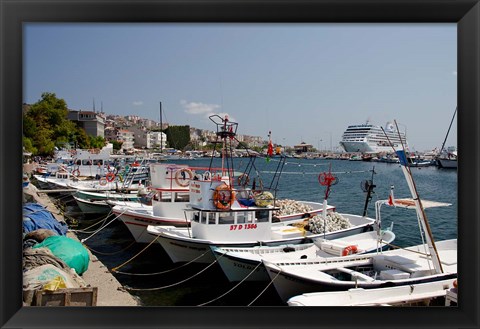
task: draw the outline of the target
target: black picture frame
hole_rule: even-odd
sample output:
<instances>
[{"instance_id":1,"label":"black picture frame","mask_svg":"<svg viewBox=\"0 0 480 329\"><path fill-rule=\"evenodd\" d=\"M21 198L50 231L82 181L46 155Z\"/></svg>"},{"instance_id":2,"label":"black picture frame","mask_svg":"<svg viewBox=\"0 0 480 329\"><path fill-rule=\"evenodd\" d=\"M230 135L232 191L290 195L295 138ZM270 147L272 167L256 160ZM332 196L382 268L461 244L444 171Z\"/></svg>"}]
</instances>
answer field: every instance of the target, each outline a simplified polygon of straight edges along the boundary
<instances>
[{"instance_id":1,"label":"black picture frame","mask_svg":"<svg viewBox=\"0 0 480 329\"><path fill-rule=\"evenodd\" d=\"M1 28L1 71L0 151L2 155L0 162L0 232L1 236L0 307L0 323L3 328L176 328L241 328L276 328L367 327L372 328L399 327L478 328L479 290L478 280L479 240L479 171L480 83L480 3L472 0L306 0L236 1L214 0L72 1L38 0L34 1L0 0ZM447 22L456 23L458 28L458 147L461 157L458 167L458 182L459 303L459 307L397 308L371 308L203 307L110 307L70 308L22 307L21 229L22 193L21 189L22 165L21 145L22 141L22 25L29 22L270 22L286 23L303 22L434 23Z\"/></svg>"}]
</instances>

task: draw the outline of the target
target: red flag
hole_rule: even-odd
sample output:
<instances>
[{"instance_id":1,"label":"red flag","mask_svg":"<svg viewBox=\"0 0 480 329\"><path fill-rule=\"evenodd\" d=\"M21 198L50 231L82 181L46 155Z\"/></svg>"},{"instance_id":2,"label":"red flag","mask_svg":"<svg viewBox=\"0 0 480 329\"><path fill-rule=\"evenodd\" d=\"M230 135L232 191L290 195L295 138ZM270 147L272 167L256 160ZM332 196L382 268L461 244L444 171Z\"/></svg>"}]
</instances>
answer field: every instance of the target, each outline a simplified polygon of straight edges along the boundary
<instances>
[{"instance_id":1,"label":"red flag","mask_svg":"<svg viewBox=\"0 0 480 329\"><path fill-rule=\"evenodd\" d=\"M394 188L391 188L389 197L388 201L388 205L393 206L394 204L393 189Z\"/></svg>"},{"instance_id":2,"label":"red flag","mask_svg":"<svg viewBox=\"0 0 480 329\"><path fill-rule=\"evenodd\" d=\"M268 146L268 148L267 152L268 156L272 156L273 154L273 145L270 139Z\"/></svg>"}]
</instances>

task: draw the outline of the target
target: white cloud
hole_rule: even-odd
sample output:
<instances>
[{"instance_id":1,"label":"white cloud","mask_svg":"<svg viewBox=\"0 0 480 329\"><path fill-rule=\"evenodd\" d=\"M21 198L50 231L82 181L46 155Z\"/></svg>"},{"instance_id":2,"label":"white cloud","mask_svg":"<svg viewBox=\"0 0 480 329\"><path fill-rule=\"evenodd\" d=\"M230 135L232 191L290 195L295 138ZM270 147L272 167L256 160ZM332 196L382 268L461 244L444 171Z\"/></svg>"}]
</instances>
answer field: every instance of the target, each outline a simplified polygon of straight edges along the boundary
<instances>
[{"instance_id":1,"label":"white cloud","mask_svg":"<svg viewBox=\"0 0 480 329\"><path fill-rule=\"evenodd\" d=\"M216 104L206 104L198 102L188 102L184 100L181 100L181 104L184 108L186 113L193 114L203 114L207 116L214 114L216 109L220 108L220 106Z\"/></svg>"},{"instance_id":2,"label":"white cloud","mask_svg":"<svg viewBox=\"0 0 480 329\"><path fill-rule=\"evenodd\" d=\"M215 104L207 104L199 102L189 102L185 100L181 100L180 103L184 108L186 113L197 115L202 115L205 119L215 114L219 116L223 119L226 115L230 121L237 122L234 118L227 113L221 112L215 112L222 106Z\"/></svg>"},{"instance_id":3,"label":"white cloud","mask_svg":"<svg viewBox=\"0 0 480 329\"><path fill-rule=\"evenodd\" d=\"M139 106L143 105L143 101L135 101L131 104L133 104L133 106Z\"/></svg>"}]
</instances>

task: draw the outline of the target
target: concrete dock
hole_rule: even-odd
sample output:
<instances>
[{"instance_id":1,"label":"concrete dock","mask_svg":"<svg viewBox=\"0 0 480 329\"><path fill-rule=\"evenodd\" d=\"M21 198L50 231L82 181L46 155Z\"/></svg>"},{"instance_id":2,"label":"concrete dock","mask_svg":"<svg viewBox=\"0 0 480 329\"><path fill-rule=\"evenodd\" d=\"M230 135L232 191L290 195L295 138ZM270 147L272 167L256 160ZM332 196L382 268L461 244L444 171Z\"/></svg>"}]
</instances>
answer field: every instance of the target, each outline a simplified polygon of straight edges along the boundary
<instances>
[{"instance_id":1,"label":"concrete dock","mask_svg":"<svg viewBox=\"0 0 480 329\"><path fill-rule=\"evenodd\" d=\"M140 301L135 297L129 294L109 271L107 267L94 255L89 250L90 260L88 269L82 276L83 279L89 286L98 288L97 301L97 306L141 306ZM46 194L38 193L38 189L31 183L27 187L23 189L25 194L33 198L38 203L42 205L52 213L57 220L65 221L59 209L54 205ZM79 240L75 233L69 232L68 231L67 236L74 239Z\"/></svg>"}]
</instances>

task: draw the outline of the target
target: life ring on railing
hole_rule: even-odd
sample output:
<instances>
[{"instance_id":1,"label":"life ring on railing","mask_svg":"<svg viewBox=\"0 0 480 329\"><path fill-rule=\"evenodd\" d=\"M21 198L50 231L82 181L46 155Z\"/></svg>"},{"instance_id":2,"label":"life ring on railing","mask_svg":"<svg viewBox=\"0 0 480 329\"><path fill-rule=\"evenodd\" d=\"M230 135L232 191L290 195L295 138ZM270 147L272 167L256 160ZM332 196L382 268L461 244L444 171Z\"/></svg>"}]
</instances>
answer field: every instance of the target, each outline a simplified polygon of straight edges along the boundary
<instances>
[{"instance_id":1,"label":"life ring on railing","mask_svg":"<svg viewBox=\"0 0 480 329\"><path fill-rule=\"evenodd\" d=\"M237 178L237 182L239 186L243 186L244 187L248 185L250 181L248 174L244 173Z\"/></svg>"},{"instance_id":2,"label":"life ring on railing","mask_svg":"<svg viewBox=\"0 0 480 329\"><path fill-rule=\"evenodd\" d=\"M175 182L180 186L185 187L189 185L190 180L194 179L193 178L193 173L190 169L186 168L182 168L184 169L178 170L175 174ZM188 179L187 177L188 174Z\"/></svg>"},{"instance_id":3,"label":"life ring on railing","mask_svg":"<svg viewBox=\"0 0 480 329\"><path fill-rule=\"evenodd\" d=\"M136 161L135 160L132 164L132 167L138 167L141 165Z\"/></svg>"},{"instance_id":4,"label":"life ring on railing","mask_svg":"<svg viewBox=\"0 0 480 329\"><path fill-rule=\"evenodd\" d=\"M235 192L231 187L231 186L224 184L223 184L216 187L213 194L213 202L215 207L219 209L230 209L231 205L234 203L235 199Z\"/></svg>"},{"instance_id":5,"label":"life ring on railing","mask_svg":"<svg viewBox=\"0 0 480 329\"><path fill-rule=\"evenodd\" d=\"M105 177L107 178L105 179L109 182L112 182L115 178L115 174L111 172L107 173Z\"/></svg>"},{"instance_id":6,"label":"life ring on railing","mask_svg":"<svg viewBox=\"0 0 480 329\"><path fill-rule=\"evenodd\" d=\"M353 254L357 253L358 249L357 246L353 245L348 245L350 246L345 247L342 252L342 256L352 255Z\"/></svg>"},{"instance_id":7,"label":"life ring on railing","mask_svg":"<svg viewBox=\"0 0 480 329\"><path fill-rule=\"evenodd\" d=\"M211 179L211 175L210 171L205 171L203 175L203 180L208 181L212 180Z\"/></svg>"},{"instance_id":8,"label":"life ring on railing","mask_svg":"<svg viewBox=\"0 0 480 329\"><path fill-rule=\"evenodd\" d=\"M77 177L80 175L80 170L78 169L76 169L72 171L72 176Z\"/></svg>"},{"instance_id":9,"label":"life ring on railing","mask_svg":"<svg viewBox=\"0 0 480 329\"><path fill-rule=\"evenodd\" d=\"M99 183L99 185L103 186L107 185L107 179L105 177L101 177L103 178L100 178Z\"/></svg>"}]
</instances>

